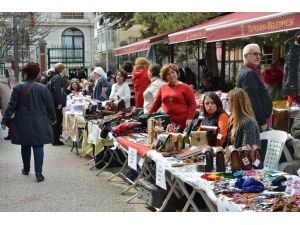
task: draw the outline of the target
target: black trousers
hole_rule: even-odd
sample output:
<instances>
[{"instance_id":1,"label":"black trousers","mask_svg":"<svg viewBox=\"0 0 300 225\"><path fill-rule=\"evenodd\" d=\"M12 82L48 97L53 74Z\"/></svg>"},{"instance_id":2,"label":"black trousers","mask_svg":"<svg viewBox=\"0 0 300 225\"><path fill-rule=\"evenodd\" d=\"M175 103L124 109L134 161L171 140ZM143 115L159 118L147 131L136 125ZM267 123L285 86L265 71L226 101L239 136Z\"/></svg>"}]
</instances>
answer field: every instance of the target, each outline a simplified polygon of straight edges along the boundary
<instances>
[{"instance_id":1,"label":"black trousers","mask_svg":"<svg viewBox=\"0 0 300 225\"><path fill-rule=\"evenodd\" d=\"M54 139L53 142L54 143L58 143L59 141L60 136L62 133L62 122L63 118L62 109L58 109L56 108L55 110L57 122L52 126Z\"/></svg>"}]
</instances>

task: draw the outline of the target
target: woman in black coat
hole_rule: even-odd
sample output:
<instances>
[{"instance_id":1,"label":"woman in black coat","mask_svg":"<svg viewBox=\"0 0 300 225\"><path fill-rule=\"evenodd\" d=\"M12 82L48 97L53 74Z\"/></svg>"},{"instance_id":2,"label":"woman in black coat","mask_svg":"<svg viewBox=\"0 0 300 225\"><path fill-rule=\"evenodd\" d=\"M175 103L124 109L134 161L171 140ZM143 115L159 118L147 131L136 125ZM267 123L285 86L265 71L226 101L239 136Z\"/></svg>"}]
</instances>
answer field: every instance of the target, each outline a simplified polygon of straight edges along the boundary
<instances>
[{"instance_id":1,"label":"woman in black coat","mask_svg":"<svg viewBox=\"0 0 300 225\"><path fill-rule=\"evenodd\" d=\"M43 145L48 143L52 143L53 137L51 123L55 123L56 120L54 104L49 90L47 86L36 82L40 71L39 65L32 62L25 65L24 69L25 77L25 82L20 83L14 87L10 101L1 123L3 127L7 126L11 121L12 116L13 118L11 127L12 131L11 143L21 145L21 153L23 161L22 175L28 175L30 170L31 147L33 148L35 168L36 178L38 182L43 181L44 177L42 174L42 170L44 154Z\"/></svg>"}]
</instances>

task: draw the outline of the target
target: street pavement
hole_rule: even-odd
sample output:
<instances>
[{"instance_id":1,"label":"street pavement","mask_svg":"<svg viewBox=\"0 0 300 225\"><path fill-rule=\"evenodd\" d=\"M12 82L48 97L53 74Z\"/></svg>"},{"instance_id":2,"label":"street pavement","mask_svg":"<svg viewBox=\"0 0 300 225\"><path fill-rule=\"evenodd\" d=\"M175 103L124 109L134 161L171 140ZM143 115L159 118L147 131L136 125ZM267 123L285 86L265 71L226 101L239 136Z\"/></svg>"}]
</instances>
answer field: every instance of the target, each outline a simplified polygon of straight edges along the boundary
<instances>
[{"instance_id":1,"label":"street pavement","mask_svg":"<svg viewBox=\"0 0 300 225\"><path fill-rule=\"evenodd\" d=\"M31 158L31 170L29 175L25 176L21 174L22 164L20 146L11 144L9 140L0 141L0 212L146 212L151 211L142 200L138 199L127 205L126 200L136 192L134 190L126 195L121 195L121 191L129 185L120 178L116 178L110 182L106 180L117 170L114 168L108 169L96 177L98 169L90 170L91 165L86 165L90 159L77 156L75 152L70 152L71 145L59 146L45 145L44 151L45 153L44 160L43 173L45 177L45 181L38 183L35 178L33 156Z\"/></svg>"}]
</instances>

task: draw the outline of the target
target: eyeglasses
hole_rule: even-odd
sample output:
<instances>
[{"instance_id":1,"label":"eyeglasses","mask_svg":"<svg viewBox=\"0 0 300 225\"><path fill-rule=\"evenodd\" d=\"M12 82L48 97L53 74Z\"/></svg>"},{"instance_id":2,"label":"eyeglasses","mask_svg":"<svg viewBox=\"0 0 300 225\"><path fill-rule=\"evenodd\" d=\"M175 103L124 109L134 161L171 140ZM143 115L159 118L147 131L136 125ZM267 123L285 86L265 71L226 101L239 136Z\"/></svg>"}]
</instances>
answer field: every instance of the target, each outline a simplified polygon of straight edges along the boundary
<instances>
[{"instance_id":1,"label":"eyeglasses","mask_svg":"<svg viewBox=\"0 0 300 225\"><path fill-rule=\"evenodd\" d=\"M252 53L246 53L249 54L254 55L255 57L259 57L257 56L261 57L262 55L262 54L258 52L254 52Z\"/></svg>"}]
</instances>

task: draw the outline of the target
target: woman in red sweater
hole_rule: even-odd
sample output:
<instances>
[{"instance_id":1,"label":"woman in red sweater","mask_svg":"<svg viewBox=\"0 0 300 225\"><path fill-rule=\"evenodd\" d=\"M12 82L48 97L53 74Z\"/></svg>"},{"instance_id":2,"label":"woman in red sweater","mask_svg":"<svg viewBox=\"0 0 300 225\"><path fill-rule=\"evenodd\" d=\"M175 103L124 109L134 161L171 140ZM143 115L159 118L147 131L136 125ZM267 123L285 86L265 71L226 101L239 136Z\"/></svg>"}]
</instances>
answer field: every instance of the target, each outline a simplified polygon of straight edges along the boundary
<instances>
[{"instance_id":1,"label":"woman in red sweater","mask_svg":"<svg viewBox=\"0 0 300 225\"><path fill-rule=\"evenodd\" d=\"M149 78L148 77L148 69L150 64L148 60L146 58L142 57L138 57L135 62L135 69L132 74L132 80L135 96L135 106L139 108L143 108L144 99L143 96L144 91L145 91L150 84L151 82Z\"/></svg>"},{"instance_id":2,"label":"woman in red sweater","mask_svg":"<svg viewBox=\"0 0 300 225\"><path fill-rule=\"evenodd\" d=\"M192 88L188 85L178 80L179 74L179 70L177 65L173 64L165 64L162 68L160 72L160 76L166 83L162 85L155 99L150 108L149 112L151 113L155 112L162 106L165 113L170 116L171 121L180 126L180 130L183 131L186 126L191 122L194 117L196 110L196 100Z\"/></svg>"}]
</instances>

